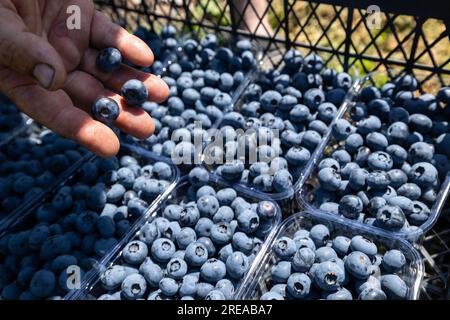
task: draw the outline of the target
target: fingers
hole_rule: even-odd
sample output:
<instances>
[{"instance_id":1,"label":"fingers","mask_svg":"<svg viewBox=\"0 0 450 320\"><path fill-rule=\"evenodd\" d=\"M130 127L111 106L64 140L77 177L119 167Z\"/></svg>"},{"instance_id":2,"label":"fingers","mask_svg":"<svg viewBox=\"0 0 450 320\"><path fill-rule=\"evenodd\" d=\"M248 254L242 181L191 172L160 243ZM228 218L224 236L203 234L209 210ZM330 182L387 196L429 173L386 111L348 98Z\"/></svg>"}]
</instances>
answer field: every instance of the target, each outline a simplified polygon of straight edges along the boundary
<instances>
[{"instance_id":1,"label":"fingers","mask_svg":"<svg viewBox=\"0 0 450 320\"><path fill-rule=\"evenodd\" d=\"M110 21L105 15L97 11L96 11L93 17L91 29L91 46L98 49L102 49L108 47L114 47L120 50L124 58L136 65L144 67L148 67L153 63L154 59L153 53L146 43L137 37L129 33L124 29Z\"/></svg>"},{"instance_id":2,"label":"fingers","mask_svg":"<svg viewBox=\"0 0 450 320\"><path fill-rule=\"evenodd\" d=\"M12 11L4 9L0 9L0 66L6 67L22 74L29 75L43 87L50 90L55 90L64 84L66 75L65 67L61 58L57 51L44 39L30 32L28 32L22 21Z\"/></svg>"},{"instance_id":3,"label":"fingers","mask_svg":"<svg viewBox=\"0 0 450 320\"><path fill-rule=\"evenodd\" d=\"M116 91L120 91L124 83L131 79L137 79L145 83L149 93L149 100L157 102L164 102L168 97L169 93L169 89L166 83L160 78L151 74L140 71L125 65L121 65L119 69L116 72L109 74L102 72L96 67L96 58L99 52L93 49L86 50L80 69L90 74L101 81L105 86Z\"/></svg>"},{"instance_id":4,"label":"fingers","mask_svg":"<svg viewBox=\"0 0 450 320\"><path fill-rule=\"evenodd\" d=\"M94 120L84 111L75 107L67 94L61 90L51 92L46 90L39 86L34 84L31 77L21 75L16 72L2 68L0 71L0 90L4 92L22 111L38 122L54 131L62 136L76 141L85 147L98 155L105 157L110 157L115 155L119 150L120 145L117 137L111 129L99 122Z\"/></svg>"},{"instance_id":5,"label":"fingers","mask_svg":"<svg viewBox=\"0 0 450 320\"><path fill-rule=\"evenodd\" d=\"M144 110L134 107L127 106L123 98L120 96L110 91L105 89L103 85L94 77L82 71L75 71L68 75L64 89L69 95L77 106L78 106L90 114L92 104L100 97L109 97L117 102L121 110L120 114L115 123L116 127L125 132L133 135L141 139L145 139L154 133L155 127L151 118Z\"/></svg>"}]
</instances>

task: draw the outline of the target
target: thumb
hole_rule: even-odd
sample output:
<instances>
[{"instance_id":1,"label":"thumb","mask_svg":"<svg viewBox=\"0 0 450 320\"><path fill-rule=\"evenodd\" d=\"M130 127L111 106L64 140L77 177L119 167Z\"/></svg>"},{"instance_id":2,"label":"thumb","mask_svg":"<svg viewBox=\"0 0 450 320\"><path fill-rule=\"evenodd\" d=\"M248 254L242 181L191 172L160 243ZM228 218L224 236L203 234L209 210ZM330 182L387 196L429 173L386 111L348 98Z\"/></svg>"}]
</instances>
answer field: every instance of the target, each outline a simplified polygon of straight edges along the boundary
<instances>
[{"instance_id":1,"label":"thumb","mask_svg":"<svg viewBox=\"0 0 450 320\"><path fill-rule=\"evenodd\" d=\"M64 84L66 77L66 71L61 57L55 49L46 39L30 32L22 31L21 28L15 28L13 24L4 21L0 23L0 65L18 72L32 77L44 88L50 90L56 90Z\"/></svg>"}]
</instances>

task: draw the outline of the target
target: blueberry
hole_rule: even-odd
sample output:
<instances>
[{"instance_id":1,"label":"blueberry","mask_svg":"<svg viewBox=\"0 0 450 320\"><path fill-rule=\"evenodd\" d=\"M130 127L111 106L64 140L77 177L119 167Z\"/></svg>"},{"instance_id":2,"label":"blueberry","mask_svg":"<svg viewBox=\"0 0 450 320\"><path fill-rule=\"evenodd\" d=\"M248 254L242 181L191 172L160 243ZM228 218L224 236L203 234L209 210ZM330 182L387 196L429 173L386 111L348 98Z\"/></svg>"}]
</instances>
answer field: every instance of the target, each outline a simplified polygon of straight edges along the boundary
<instances>
[{"instance_id":1,"label":"blueberry","mask_svg":"<svg viewBox=\"0 0 450 320\"><path fill-rule=\"evenodd\" d=\"M21 290L19 286L15 283L11 283L3 288L1 295L4 300L18 300L21 295Z\"/></svg>"},{"instance_id":2,"label":"blueberry","mask_svg":"<svg viewBox=\"0 0 450 320\"><path fill-rule=\"evenodd\" d=\"M333 87L336 88L341 88L347 90L348 90L351 88L352 84L352 79L350 75L344 72L342 72L335 75L335 77L333 79Z\"/></svg>"},{"instance_id":3,"label":"blueberry","mask_svg":"<svg viewBox=\"0 0 450 320\"><path fill-rule=\"evenodd\" d=\"M384 190L390 185L391 181L389 176L387 172L379 170L377 170L369 173L367 177L367 185L371 188L375 190Z\"/></svg>"},{"instance_id":4,"label":"blueberry","mask_svg":"<svg viewBox=\"0 0 450 320\"><path fill-rule=\"evenodd\" d=\"M362 120L358 123L357 128L358 132L364 136L372 132L374 132L380 129L381 127L381 122L379 118L373 115L371 115L365 119Z\"/></svg>"},{"instance_id":5,"label":"blueberry","mask_svg":"<svg viewBox=\"0 0 450 320\"><path fill-rule=\"evenodd\" d=\"M295 242L291 239L287 237L282 237L276 241L273 249L275 253L278 258L284 260L288 260L294 255L296 251L296 247Z\"/></svg>"},{"instance_id":6,"label":"blueberry","mask_svg":"<svg viewBox=\"0 0 450 320\"><path fill-rule=\"evenodd\" d=\"M364 190L366 186L367 181L369 174L365 169L357 168L350 173L349 180L349 185L353 190L358 191Z\"/></svg>"},{"instance_id":7,"label":"blueberry","mask_svg":"<svg viewBox=\"0 0 450 320\"><path fill-rule=\"evenodd\" d=\"M328 191L337 191L341 185L342 180L340 175L335 169L331 168L325 168L321 170L320 170L318 174L317 175L321 188Z\"/></svg>"},{"instance_id":8,"label":"blueberry","mask_svg":"<svg viewBox=\"0 0 450 320\"><path fill-rule=\"evenodd\" d=\"M230 188L226 188L218 191L216 196L218 201L221 206L228 206L232 203L235 198L236 200L237 194L235 190Z\"/></svg>"},{"instance_id":9,"label":"blueberry","mask_svg":"<svg viewBox=\"0 0 450 320\"><path fill-rule=\"evenodd\" d=\"M185 259L188 264L188 265L196 267L202 266L207 260L208 258L208 253L207 249L203 244L198 242L194 242L187 246L185 252Z\"/></svg>"},{"instance_id":10,"label":"blueberry","mask_svg":"<svg viewBox=\"0 0 450 320\"><path fill-rule=\"evenodd\" d=\"M327 300L352 300L353 298L351 292L349 291L345 288L341 288L336 291L331 293L325 291L323 297Z\"/></svg>"},{"instance_id":11,"label":"blueberry","mask_svg":"<svg viewBox=\"0 0 450 320\"><path fill-rule=\"evenodd\" d=\"M343 269L337 264L333 262L329 261L324 261L326 262L319 263L316 268L313 274L314 276L314 280L318 287L323 290L330 291L335 291L340 287L343 282L345 277L345 273Z\"/></svg>"},{"instance_id":12,"label":"blueberry","mask_svg":"<svg viewBox=\"0 0 450 320\"><path fill-rule=\"evenodd\" d=\"M431 162L433 158L435 149L433 145L423 142L416 142L411 145L409 149L409 153L412 161L411 160L412 163L423 162Z\"/></svg>"},{"instance_id":13,"label":"blueberry","mask_svg":"<svg viewBox=\"0 0 450 320\"><path fill-rule=\"evenodd\" d=\"M404 226L406 218L403 212L399 207L386 205L378 209L376 216L376 224L385 229L395 231L400 229Z\"/></svg>"},{"instance_id":14,"label":"blueberry","mask_svg":"<svg viewBox=\"0 0 450 320\"><path fill-rule=\"evenodd\" d=\"M327 261L336 261L337 257L338 259L336 252L331 247L325 246L326 247L321 247L316 250L315 255L315 261L319 263Z\"/></svg>"},{"instance_id":15,"label":"blueberry","mask_svg":"<svg viewBox=\"0 0 450 320\"><path fill-rule=\"evenodd\" d=\"M413 131L416 131L422 134L426 134L430 132L432 128L433 123L431 119L427 116L423 114L416 113L409 116L409 125Z\"/></svg>"},{"instance_id":16,"label":"blueberry","mask_svg":"<svg viewBox=\"0 0 450 320\"><path fill-rule=\"evenodd\" d=\"M139 106L147 100L148 96L148 92L147 88L144 83L135 79L133 79L128 81L122 86L121 93L127 103L134 106Z\"/></svg>"},{"instance_id":17,"label":"blueberry","mask_svg":"<svg viewBox=\"0 0 450 320\"><path fill-rule=\"evenodd\" d=\"M337 215L339 210L339 206L337 203L333 202L325 202L320 205L319 209L326 212Z\"/></svg>"},{"instance_id":18,"label":"blueberry","mask_svg":"<svg viewBox=\"0 0 450 320\"><path fill-rule=\"evenodd\" d=\"M412 183L414 183L423 188L431 187L435 182L438 178L438 173L436 169L432 164L425 162L418 162L411 167L411 171L409 174L409 178Z\"/></svg>"},{"instance_id":19,"label":"blueberry","mask_svg":"<svg viewBox=\"0 0 450 320\"><path fill-rule=\"evenodd\" d=\"M204 217L202 218L200 218L195 226L195 230L198 236L206 236L206 237L210 236L211 229L214 224L212 220L208 218Z\"/></svg>"},{"instance_id":20,"label":"blueberry","mask_svg":"<svg viewBox=\"0 0 450 320\"><path fill-rule=\"evenodd\" d=\"M186 263L183 259L177 258L172 258L168 263L166 268L166 272L169 277L178 280L182 279L186 274L188 268Z\"/></svg>"},{"instance_id":21,"label":"blueberry","mask_svg":"<svg viewBox=\"0 0 450 320\"><path fill-rule=\"evenodd\" d=\"M358 251L353 251L346 257L345 262L345 269L354 277L358 279L367 279L370 275L370 269L371 263L370 259L367 255L362 252Z\"/></svg>"},{"instance_id":22,"label":"blueberry","mask_svg":"<svg viewBox=\"0 0 450 320\"><path fill-rule=\"evenodd\" d=\"M100 51L96 59L96 66L102 71L107 73L111 73L117 70L119 67L122 61L122 57L121 53L118 49L114 48L110 47L112 48L107 48Z\"/></svg>"},{"instance_id":23,"label":"blueberry","mask_svg":"<svg viewBox=\"0 0 450 320\"><path fill-rule=\"evenodd\" d=\"M352 195L344 195L346 196L342 197L339 203L339 214L351 219L357 219L359 215L362 211L363 209L363 204L361 200L358 196Z\"/></svg>"},{"instance_id":24,"label":"blueberry","mask_svg":"<svg viewBox=\"0 0 450 320\"><path fill-rule=\"evenodd\" d=\"M332 247L339 256L342 257L346 256L349 251L351 240L348 238L344 236L338 236L334 238L332 242Z\"/></svg>"},{"instance_id":25,"label":"blueberry","mask_svg":"<svg viewBox=\"0 0 450 320\"><path fill-rule=\"evenodd\" d=\"M409 290L405 282L397 275L391 274L381 276L380 280L382 289L390 300L399 300L406 299L408 295Z\"/></svg>"},{"instance_id":26,"label":"blueberry","mask_svg":"<svg viewBox=\"0 0 450 320\"><path fill-rule=\"evenodd\" d=\"M222 222L215 224L211 229L211 240L215 243L219 245L224 245L230 242L232 238L232 231L228 223L224 222Z\"/></svg>"},{"instance_id":27,"label":"blueberry","mask_svg":"<svg viewBox=\"0 0 450 320\"><path fill-rule=\"evenodd\" d=\"M114 235L115 231L115 223L113 219L108 216L102 216L97 219L97 228L101 236L105 238L111 237Z\"/></svg>"},{"instance_id":28,"label":"blueberry","mask_svg":"<svg viewBox=\"0 0 450 320\"><path fill-rule=\"evenodd\" d=\"M164 273L160 266L154 263L149 259L151 258L146 258L139 268L139 273L142 274L150 286L154 287L158 287L161 280L164 276Z\"/></svg>"},{"instance_id":29,"label":"blueberry","mask_svg":"<svg viewBox=\"0 0 450 320\"><path fill-rule=\"evenodd\" d=\"M294 273L289 276L289 277L287 281L287 290L294 298L301 299L305 298L309 295L310 291L311 284L311 280L306 274L302 273Z\"/></svg>"},{"instance_id":30,"label":"blueberry","mask_svg":"<svg viewBox=\"0 0 450 320\"><path fill-rule=\"evenodd\" d=\"M408 139L409 135L409 130L408 125L403 122L399 122L399 121L391 124L387 130L387 137L390 143L393 144L402 144Z\"/></svg>"},{"instance_id":31,"label":"blueberry","mask_svg":"<svg viewBox=\"0 0 450 320\"><path fill-rule=\"evenodd\" d=\"M152 256L156 261L161 262L168 262L175 252L176 251L174 243L169 239L163 238L159 238L154 241L151 247L151 252Z\"/></svg>"},{"instance_id":32,"label":"blueberry","mask_svg":"<svg viewBox=\"0 0 450 320\"><path fill-rule=\"evenodd\" d=\"M292 260L292 269L299 272L307 272L313 264L315 260L315 252L311 249L307 247L302 247L304 248L299 248L295 254Z\"/></svg>"},{"instance_id":33,"label":"blueberry","mask_svg":"<svg viewBox=\"0 0 450 320\"><path fill-rule=\"evenodd\" d=\"M225 265L222 261L212 258L213 259L209 259L201 266L200 270L200 274L202 278L208 282L213 283L215 283L220 280L224 278L227 270Z\"/></svg>"},{"instance_id":34,"label":"blueberry","mask_svg":"<svg viewBox=\"0 0 450 320\"><path fill-rule=\"evenodd\" d=\"M207 196L216 197L216 192L213 187L206 185L204 185L198 189L196 193L196 198L199 199L203 197L203 196Z\"/></svg>"},{"instance_id":35,"label":"blueberry","mask_svg":"<svg viewBox=\"0 0 450 320\"><path fill-rule=\"evenodd\" d=\"M343 140L347 139L349 135L355 132L355 129L347 120L343 119L338 119L332 126L332 133L334 138L338 140Z\"/></svg>"},{"instance_id":36,"label":"blueberry","mask_svg":"<svg viewBox=\"0 0 450 320\"><path fill-rule=\"evenodd\" d=\"M233 298L235 290L233 283L230 280L226 279L222 279L217 282L215 288L221 292L226 300L230 300Z\"/></svg>"},{"instance_id":37,"label":"blueberry","mask_svg":"<svg viewBox=\"0 0 450 320\"><path fill-rule=\"evenodd\" d=\"M122 293L125 298L129 300L134 300L142 298L145 293L147 289L147 284L145 279L142 275L138 274L129 274L123 281L121 287Z\"/></svg>"},{"instance_id":38,"label":"blueberry","mask_svg":"<svg viewBox=\"0 0 450 320\"><path fill-rule=\"evenodd\" d=\"M412 225L419 226L426 222L428 220L430 213L430 209L423 203L419 201L413 201L413 206L412 213L408 216L408 220Z\"/></svg>"},{"instance_id":39,"label":"blueberry","mask_svg":"<svg viewBox=\"0 0 450 320\"><path fill-rule=\"evenodd\" d=\"M393 166L393 160L391 156L387 153L382 151L377 151L370 154L367 160L368 165L371 169L376 170L382 170L386 171L390 170Z\"/></svg>"},{"instance_id":40,"label":"blueberry","mask_svg":"<svg viewBox=\"0 0 450 320\"><path fill-rule=\"evenodd\" d=\"M214 291L214 287L212 284L205 282L199 282L197 285L197 289L196 296L197 298L203 300L213 289Z\"/></svg>"},{"instance_id":41,"label":"blueberry","mask_svg":"<svg viewBox=\"0 0 450 320\"><path fill-rule=\"evenodd\" d=\"M247 256L242 253L242 252L237 251L229 255L226 261L226 267L227 273L231 278L240 280L247 271L248 271L249 267L249 262Z\"/></svg>"},{"instance_id":42,"label":"blueberry","mask_svg":"<svg viewBox=\"0 0 450 320\"><path fill-rule=\"evenodd\" d=\"M277 212L275 205L272 202L268 201L262 201L258 203L257 209L256 211L260 219L272 220L275 216Z\"/></svg>"},{"instance_id":43,"label":"blueberry","mask_svg":"<svg viewBox=\"0 0 450 320\"><path fill-rule=\"evenodd\" d=\"M288 261L279 261L278 263L273 266L272 266L271 270L272 280L277 283L285 283L291 274L291 263Z\"/></svg>"},{"instance_id":44,"label":"blueberry","mask_svg":"<svg viewBox=\"0 0 450 320\"><path fill-rule=\"evenodd\" d=\"M312 88L308 90L307 90L304 95L304 104L312 111L316 111L319 105L323 103L325 101L325 97L324 92L320 89L316 88Z\"/></svg>"},{"instance_id":45,"label":"blueberry","mask_svg":"<svg viewBox=\"0 0 450 320\"><path fill-rule=\"evenodd\" d=\"M352 154L356 153L359 148L364 145L364 141L363 137L359 134L357 133L353 133L348 136L345 141L345 148L348 152Z\"/></svg>"},{"instance_id":46,"label":"blueberry","mask_svg":"<svg viewBox=\"0 0 450 320\"><path fill-rule=\"evenodd\" d=\"M71 249L71 242L66 236L62 235L55 235L46 239L43 243L40 249L39 255L41 259L48 261L59 255L64 254L68 254Z\"/></svg>"},{"instance_id":47,"label":"blueberry","mask_svg":"<svg viewBox=\"0 0 450 320\"><path fill-rule=\"evenodd\" d=\"M323 103L317 108L318 114L319 119L326 123L330 123L334 118L336 116L337 110L335 105L329 102L324 102L326 103Z\"/></svg>"},{"instance_id":48,"label":"blueberry","mask_svg":"<svg viewBox=\"0 0 450 320\"><path fill-rule=\"evenodd\" d=\"M354 236L351 240L350 247L351 251L359 251L365 254L370 257L372 257L376 255L378 250L376 244L370 240L362 236L358 235L359 236Z\"/></svg>"},{"instance_id":49,"label":"blueberry","mask_svg":"<svg viewBox=\"0 0 450 320\"><path fill-rule=\"evenodd\" d=\"M399 195L404 196L412 200L416 200L420 198L421 196L421 191L420 187L416 184L412 183L405 183L397 189L398 196Z\"/></svg>"},{"instance_id":50,"label":"blueberry","mask_svg":"<svg viewBox=\"0 0 450 320\"><path fill-rule=\"evenodd\" d=\"M100 218L98 216L95 212L91 211L84 211L77 217L76 222L75 220L77 230L81 233L86 234L92 233L95 230L98 218Z\"/></svg>"},{"instance_id":51,"label":"blueberry","mask_svg":"<svg viewBox=\"0 0 450 320\"><path fill-rule=\"evenodd\" d=\"M341 167L342 165L342 167L346 164L350 162L351 162L352 158L350 154L345 150L341 149L338 149L332 153L332 158L338 161Z\"/></svg>"},{"instance_id":52,"label":"blueberry","mask_svg":"<svg viewBox=\"0 0 450 320\"><path fill-rule=\"evenodd\" d=\"M210 258L215 256L216 252L216 248L214 244L209 237L201 237L196 241L204 245L208 252L208 255ZM230 223L230 227L233 231L233 226L232 228Z\"/></svg>"},{"instance_id":53,"label":"blueberry","mask_svg":"<svg viewBox=\"0 0 450 320\"><path fill-rule=\"evenodd\" d=\"M188 274L183 277L181 284L180 282L179 291L179 295L182 297L190 296L194 296L196 294L197 290L197 284L199 281L198 277L194 276L190 274Z\"/></svg>"},{"instance_id":54,"label":"blueberry","mask_svg":"<svg viewBox=\"0 0 450 320\"><path fill-rule=\"evenodd\" d=\"M53 292L55 288L56 283L56 279L54 274L50 271L44 270L38 270L34 275L31 280L29 289L32 295L38 298L48 298Z\"/></svg>"},{"instance_id":55,"label":"blueberry","mask_svg":"<svg viewBox=\"0 0 450 320\"><path fill-rule=\"evenodd\" d=\"M297 249L304 248L302 247L307 247L314 251L316 250L316 247L314 243L309 237L309 235L308 235L296 234L298 235L294 235L294 241Z\"/></svg>"},{"instance_id":56,"label":"blueberry","mask_svg":"<svg viewBox=\"0 0 450 320\"><path fill-rule=\"evenodd\" d=\"M283 296L276 292L269 291L269 292L264 293L260 298L260 300L285 300Z\"/></svg>"},{"instance_id":57,"label":"blueberry","mask_svg":"<svg viewBox=\"0 0 450 320\"><path fill-rule=\"evenodd\" d=\"M388 272L393 273L399 272L403 267L406 263L406 259L404 255L401 251L394 249L393 249L386 252L383 257L382 264L383 268Z\"/></svg>"},{"instance_id":58,"label":"blueberry","mask_svg":"<svg viewBox=\"0 0 450 320\"><path fill-rule=\"evenodd\" d=\"M232 238L232 244L235 249L242 252L246 254L250 254L254 248L254 244L251 238L248 237L245 233L241 232L235 232Z\"/></svg>"},{"instance_id":59,"label":"blueberry","mask_svg":"<svg viewBox=\"0 0 450 320\"><path fill-rule=\"evenodd\" d=\"M310 111L308 107L302 104L298 104L292 108L289 113L289 117L291 121L299 123L305 122L310 116Z\"/></svg>"},{"instance_id":60,"label":"blueberry","mask_svg":"<svg viewBox=\"0 0 450 320\"><path fill-rule=\"evenodd\" d=\"M127 263L135 265L136 264L140 264L144 261L147 256L148 252L148 249L146 244L140 241L136 241L129 242L125 247L123 250L122 254L124 259Z\"/></svg>"},{"instance_id":61,"label":"blueberry","mask_svg":"<svg viewBox=\"0 0 450 320\"><path fill-rule=\"evenodd\" d=\"M205 300L226 300L224 295L221 291L217 290L212 290L206 295Z\"/></svg>"},{"instance_id":62,"label":"blueberry","mask_svg":"<svg viewBox=\"0 0 450 320\"><path fill-rule=\"evenodd\" d=\"M350 110L350 116L352 120L356 121L360 121L367 117L368 114L366 105L362 103L356 103Z\"/></svg>"},{"instance_id":63,"label":"blueberry","mask_svg":"<svg viewBox=\"0 0 450 320\"><path fill-rule=\"evenodd\" d=\"M118 117L120 113L120 109L118 104L113 99L107 98L101 98L96 101L92 107L91 113L95 119L99 121L109 125L113 124Z\"/></svg>"},{"instance_id":64,"label":"blueberry","mask_svg":"<svg viewBox=\"0 0 450 320\"><path fill-rule=\"evenodd\" d=\"M181 230L176 237L176 241L178 245L178 247L182 249L186 249L189 244L195 242L197 239L195 231L193 229L186 227L187 228L182 228Z\"/></svg>"},{"instance_id":65,"label":"blueberry","mask_svg":"<svg viewBox=\"0 0 450 320\"><path fill-rule=\"evenodd\" d=\"M315 224L310 230L309 236L314 242L317 248L325 245L329 239L330 237L330 232L328 228L325 225L321 224Z\"/></svg>"},{"instance_id":66,"label":"blueberry","mask_svg":"<svg viewBox=\"0 0 450 320\"><path fill-rule=\"evenodd\" d=\"M300 68L303 64L303 57L300 51L292 49L289 49L284 55L283 59L286 65L290 70L294 70L295 71L300 69Z\"/></svg>"},{"instance_id":67,"label":"blueberry","mask_svg":"<svg viewBox=\"0 0 450 320\"><path fill-rule=\"evenodd\" d=\"M57 257L51 262L51 270L56 273L58 273L70 266L72 266L77 265L78 261L79 260L75 257L71 255L61 255Z\"/></svg>"}]
</instances>

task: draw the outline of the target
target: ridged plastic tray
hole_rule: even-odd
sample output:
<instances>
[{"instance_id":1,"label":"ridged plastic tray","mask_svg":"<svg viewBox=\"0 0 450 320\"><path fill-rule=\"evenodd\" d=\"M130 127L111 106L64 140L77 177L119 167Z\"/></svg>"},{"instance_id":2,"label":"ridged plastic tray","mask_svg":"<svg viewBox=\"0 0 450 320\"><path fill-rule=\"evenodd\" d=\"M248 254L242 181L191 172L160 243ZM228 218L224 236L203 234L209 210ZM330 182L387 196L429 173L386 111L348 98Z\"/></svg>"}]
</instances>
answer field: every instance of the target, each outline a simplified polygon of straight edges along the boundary
<instances>
[{"instance_id":1,"label":"ridged plastic tray","mask_svg":"<svg viewBox=\"0 0 450 320\"><path fill-rule=\"evenodd\" d=\"M107 292L102 286L100 279L102 271L111 266L122 261L122 251L125 246L136 237L141 226L152 221L157 217L161 216L164 209L167 205L181 203L186 196L187 189L190 185L187 177L183 177L167 199L152 206L145 218L140 220L134 227L122 240L117 246L113 249L100 261L97 269L90 274L86 276L85 280L82 284L80 290L75 290L69 293L65 298L67 300L89 300L96 299ZM260 252L267 250L268 244L274 236L278 226L281 222L281 208L274 202L277 212L272 222L272 227L265 237L265 241L261 247ZM249 201L254 202L262 201L267 199L256 193L249 192L243 188L236 188L237 195ZM208 185L218 189L230 187L224 180L219 177L214 175L210 175L210 179ZM256 258L251 265L246 275L253 274L257 267ZM246 276L236 285L236 294L240 289L244 283Z\"/></svg>"},{"instance_id":2,"label":"ridged plastic tray","mask_svg":"<svg viewBox=\"0 0 450 320\"><path fill-rule=\"evenodd\" d=\"M303 172L301 177L296 186L296 196L299 203L305 208L313 210L320 210L313 204L314 198L314 189L318 186L317 175L317 166L324 156L330 156L335 149L342 145L337 142L332 136L331 128L334 122L339 119L350 119L349 112L356 102L361 91L366 85L371 84L372 77L378 76L378 73L372 73L360 80L353 88L352 92L348 94L346 100L341 107L336 117L322 141ZM405 238L409 241L414 242L420 241L424 234L431 229L438 219L441 212L445 205L446 200L450 192L450 171L442 180L439 190L437 192L436 200L430 209L431 211L428 219L420 226L414 230L402 231L393 231L385 230L381 228L373 226L368 226L376 230L382 230L391 234L392 236ZM361 221L357 223L363 224Z\"/></svg>"},{"instance_id":3,"label":"ridged plastic tray","mask_svg":"<svg viewBox=\"0 0 450 320\"><path fill-rule=\"evenodd\" d=\"M288 218L281 224L266 251L261 251L256 258L258 267L254 271L254 273L246 278L241 290L237 294L237 299L248 300L259 300L264 293L270 290L271 284L271 268L276 262L276 258L272 248L277 239L284 236L293 237L296 231L303 229L310 229L313 225L320 224L326 225L329 229L332 237L340 235L351 237L357 235L361 235L368 239L372 240L379 248L379 253L392 249L400 250L405 256L407 262L403 268L398 274L405 282L408 287L408 300L418 300L420 285L424 272L423 262L419 254L409 242L400 238L395 238L383 231L377 232L365 225L362 226L353 222L353 221L336 216L330 216L317 211L304 211L296 214Z\"/></svg>"}]
</instances>

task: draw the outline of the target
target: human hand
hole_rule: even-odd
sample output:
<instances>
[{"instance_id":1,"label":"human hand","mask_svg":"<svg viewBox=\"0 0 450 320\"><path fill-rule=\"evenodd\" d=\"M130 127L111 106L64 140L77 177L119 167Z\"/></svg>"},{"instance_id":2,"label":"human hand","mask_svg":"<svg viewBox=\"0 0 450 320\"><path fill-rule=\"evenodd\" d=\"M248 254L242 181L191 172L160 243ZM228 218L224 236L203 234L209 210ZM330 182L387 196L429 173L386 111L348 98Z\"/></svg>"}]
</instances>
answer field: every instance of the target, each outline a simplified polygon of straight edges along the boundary
<instances>
[{"instance_id":1,"label":"human hand","mask_svg":"<svg viewBox=\"0 0 450 320\"><path fill-rule=\"evenodd\" d=\"M148 88L150 101L163 102L168 96L168 87L159 77L139 71L122 64L120 68L111 74L104 73L96 68L96 58L99 50L108 47L115 47L121 51L123 58L138 66L150 66L153 62L153 53L144 42L108 20L106 16L95 10L92 0L0 0L0 90L10 98L24 113L62 136L72 139L99 155L107 157L115 155L118 151L120 146L119 140L113 131L105 125L93 119L89 114L92 105L98 97L108 97L114 99L122 109L114 126L143 140L154 132L154 124L150 117L144 110L126 105L123 99L116 93L128 79L137 79L143 81ZM81 30L71 30L67 29L67 9L68 5L77 5L81 10Z\"/></svg>"}]
</instances>

